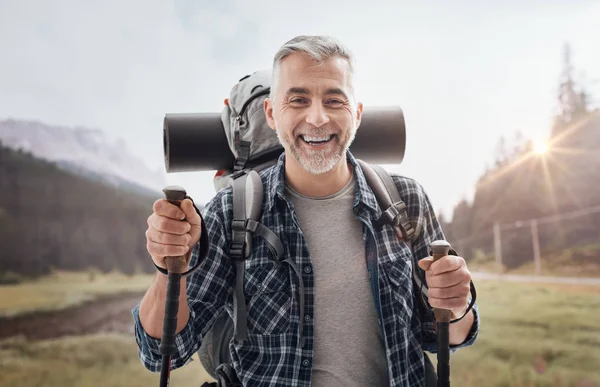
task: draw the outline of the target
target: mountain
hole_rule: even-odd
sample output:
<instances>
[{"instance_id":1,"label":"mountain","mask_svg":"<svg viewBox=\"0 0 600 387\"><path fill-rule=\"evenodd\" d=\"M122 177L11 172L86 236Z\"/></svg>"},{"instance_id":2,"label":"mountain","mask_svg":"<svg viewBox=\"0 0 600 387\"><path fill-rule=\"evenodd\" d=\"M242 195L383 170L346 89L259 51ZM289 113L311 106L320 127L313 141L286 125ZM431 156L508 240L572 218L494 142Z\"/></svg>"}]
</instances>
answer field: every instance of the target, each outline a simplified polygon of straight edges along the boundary
<instances>
[{"instance_id":1,"label":"mountain","mask_svg":"<svg viewBox=\"0 0 600 387\"><path fill-rule=\"evenodd\" d=\"M55 125L49 125L38 121L7 119L0 122L0 140L4 145L14 149L20 149L42 159L54 162L60 167L71 172L96 180L139 193L149 193L154 196L165 186L165 174L159 170L153 171L146 166L143 161L135 156L128 150L124 141L120 140L110 143L101 130L78 127L67 127Z\"/></svg>"},{"instance_id":2,"label":"mountain","mask_svg":"<svg viewBox=\"0 0 600 387\"><path fill-rule=\"evenodd\" d=\"M26 276L35 276L48 273L53 269L66 270L83 270L94 268L104 271L119 270L129 274L141 271L151 273L154 269L148 256L145 235L147 217L151 214L153 202L161 196L158 192L154 197L138 194L66 171L55 164L35 157L30 153L3 146L0 139L0 284L4 276L11 273Z\"/></svg>"}]
</instances>

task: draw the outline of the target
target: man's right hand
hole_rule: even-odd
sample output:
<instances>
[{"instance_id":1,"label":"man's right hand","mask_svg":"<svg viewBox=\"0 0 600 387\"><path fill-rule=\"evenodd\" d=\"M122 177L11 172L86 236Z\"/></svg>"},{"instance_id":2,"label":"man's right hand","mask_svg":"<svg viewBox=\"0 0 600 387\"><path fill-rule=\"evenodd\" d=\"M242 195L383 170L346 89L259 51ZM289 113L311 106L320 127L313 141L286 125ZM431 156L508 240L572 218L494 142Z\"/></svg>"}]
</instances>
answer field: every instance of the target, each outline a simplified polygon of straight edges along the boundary
<instances>
[{"instance_id":1,"label":"man's right hand","mask_svg":"<svg viewBox=\"0 0 600 387\"><path fill-rule=\"evenodd\" d=\"M158 199L153 206L153 212L147 219L148 228L146 232L147 244L147 249L155 264L160 267L166 269L165 257L186 255L186 260L188 263L191 256L191 251L201 238L201 219L196 211L192 202L190 199L184 199L181 203L180 207L170 203L165 199Z\"/></svg>"}]
</instances>

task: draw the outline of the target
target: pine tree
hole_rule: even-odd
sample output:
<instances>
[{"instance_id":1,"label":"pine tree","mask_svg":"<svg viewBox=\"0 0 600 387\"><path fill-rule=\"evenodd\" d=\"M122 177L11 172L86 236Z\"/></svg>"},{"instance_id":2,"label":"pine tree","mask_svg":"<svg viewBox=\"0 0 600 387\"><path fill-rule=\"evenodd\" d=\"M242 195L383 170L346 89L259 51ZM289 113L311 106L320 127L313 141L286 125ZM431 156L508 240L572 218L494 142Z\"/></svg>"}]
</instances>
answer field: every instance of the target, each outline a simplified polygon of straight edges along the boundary
<instances>
[{"instance_id":1,"label":"pine tree","mask_svg":"<svg viewBox=\"0 0 600 387\"><path fill-rule=\"evenodd\" d=\"M588 104L588 98L587 94L581 85L578 85L574 79L574 67L571 61L571 47L567 42L564 47L563 56L563 68L560 79L558 97L558 114L556 115L554 125L552 129L552 136L553 138L559 135L573 122L583 117L589 113Z\"/></svg>"}]
</instances>

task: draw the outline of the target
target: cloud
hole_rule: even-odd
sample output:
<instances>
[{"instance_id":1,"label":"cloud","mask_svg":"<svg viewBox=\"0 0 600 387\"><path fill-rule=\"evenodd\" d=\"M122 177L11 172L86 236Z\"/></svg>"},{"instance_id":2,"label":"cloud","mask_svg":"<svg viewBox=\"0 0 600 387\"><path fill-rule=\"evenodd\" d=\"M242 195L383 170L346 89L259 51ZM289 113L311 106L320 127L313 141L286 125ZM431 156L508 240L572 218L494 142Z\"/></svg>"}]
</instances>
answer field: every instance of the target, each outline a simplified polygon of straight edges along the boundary
<instances>
[{"instance_id":1,"label":"cloud","mask_svg":"<svg viewBox=\"0 0 600 387\"><path fill-rule=\"evenodd\" d=\"M125 136L140 154L149 150L156 156L159 152L162 117L166 111L216 108L223 94L218 95L220 74L226 71L227 65L210 54L219 51L209 34L193 33L185 30L172 4L164 1L126 1L84 2L75 0L58 2L11 1L3 7L1 26L1 46L5 54L0 75L0 116L16 116L41 119L62 124L99 127L114 135Z\"/></svg>"},{"instance_id":2,"label":"cloud","mask_svg":"<svg viewBox=\"0 0 600 387\"><path fill-rule=\"evenodd\" d=\"M429 190L436 206L448 208L470 188L487 163L493 160L492 151L500 134L510 136L519 129L536 137L547 132L561 65L562 44L566 39L574 44L574 61L591 79L599 77L600 60L596 48L600 43L597 19L598 3L582 1L511 1L492 4L472 1L453 2L327 1L286 2L261 0L251 1L140 0L95 2L78 0L3 0L0 15L0 118L10 117L36 119L51 123L99 128L113 137L123 137L133 151L154 167L162 168L162 122L165 112L219 111L232 86L242 75L270 66L273 55L282 43L298 34L332 34L347 43L358 57L358 89L367 105L400 104L405 111L409 136L405 162L393 169L415 177ZM194 187L205 201L213 194L208 172L170 175L170 181ZM443 159L433 157L443 152Z\"/></svg>"}]
</instances>

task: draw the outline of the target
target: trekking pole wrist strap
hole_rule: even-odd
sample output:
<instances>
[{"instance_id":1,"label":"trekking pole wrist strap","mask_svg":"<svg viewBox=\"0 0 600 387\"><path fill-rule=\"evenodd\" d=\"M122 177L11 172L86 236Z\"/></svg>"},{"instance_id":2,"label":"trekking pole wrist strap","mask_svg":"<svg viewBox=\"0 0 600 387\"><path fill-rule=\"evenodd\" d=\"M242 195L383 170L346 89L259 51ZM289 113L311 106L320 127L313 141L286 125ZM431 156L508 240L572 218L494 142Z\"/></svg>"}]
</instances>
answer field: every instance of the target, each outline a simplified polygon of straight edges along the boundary
<instances>
[{"instance_id":1,"label":"trekking pole wrist strap","mask_svg":"<svg viewBox=\"0 0 600 387\"><path fill-rule=\"evenodd\" d=\"M208 236L208 232L203 218L201 213L193 203L193 206L200 218L201 228L201 237L198 243L200 244L199 251L198 261L192 268L185 272L181 273L181 277L186 277L193 272L198 268L200 264L206 256L208 252L209 247ZM156 270L165 275L169 274L168 270L157 265L153 261ZM190 199L194 203L192 197L186 196L186 199Z\"/></svg>"},{"instance_id":2,"label":"trekking pole wrist strap","mask_svg":"<svg viewBox=\"0 0 600 387\"><path fill-rule=\"evenodd\" d=\"M473 309L476 299L476 292L474 284L472 280L471 279L470 284L471 299L463 315L460 317L449 322L450 324L455 323L461 320Z\"/></svg>"}]
</instances>

